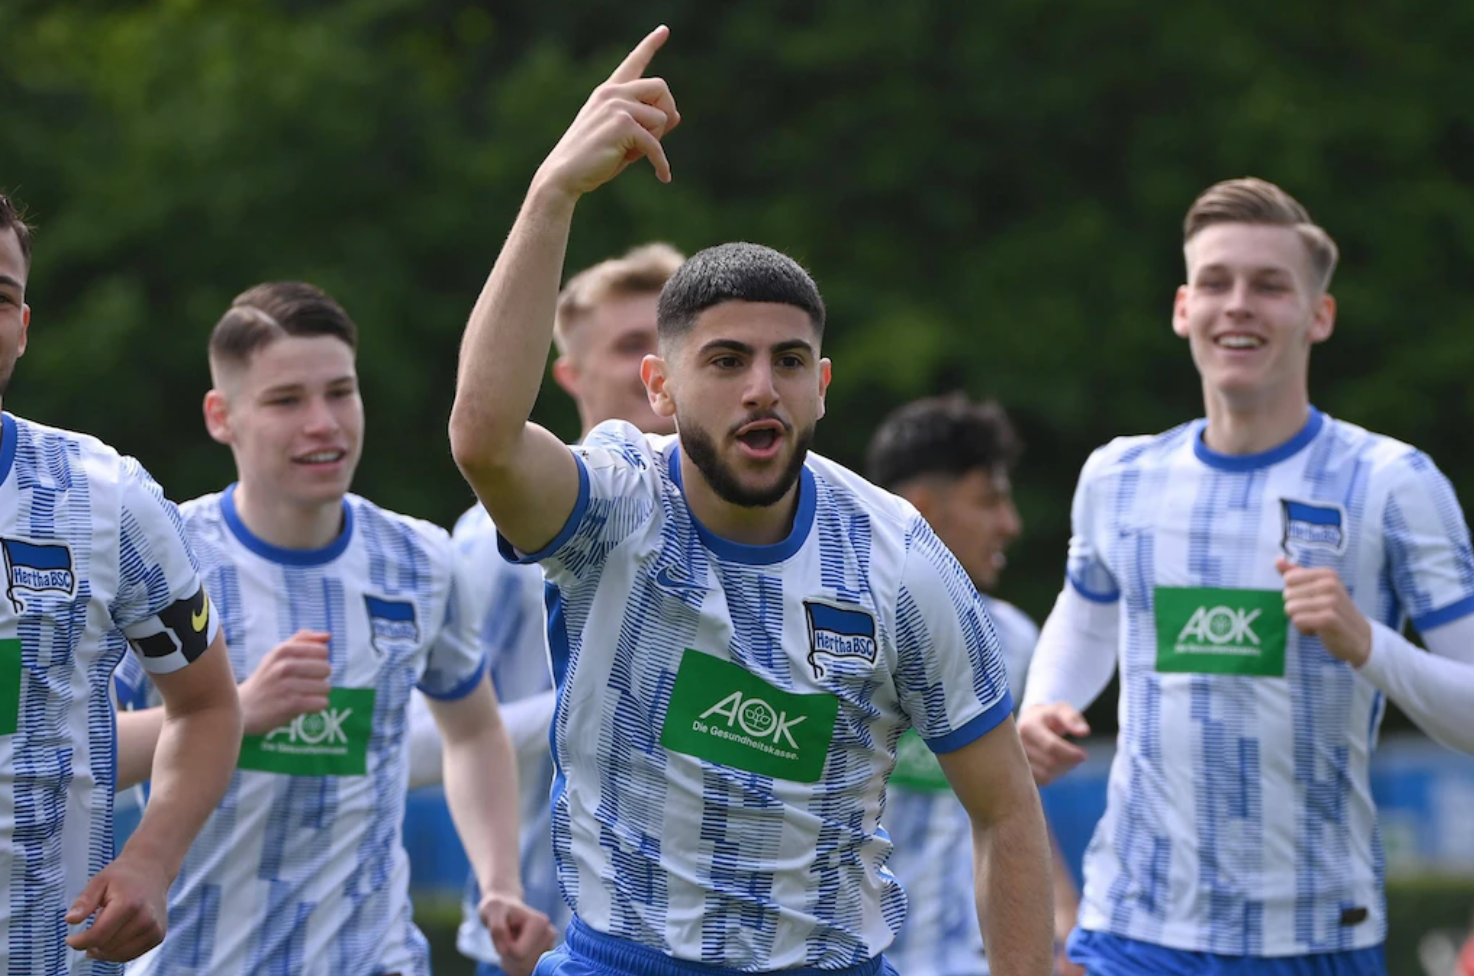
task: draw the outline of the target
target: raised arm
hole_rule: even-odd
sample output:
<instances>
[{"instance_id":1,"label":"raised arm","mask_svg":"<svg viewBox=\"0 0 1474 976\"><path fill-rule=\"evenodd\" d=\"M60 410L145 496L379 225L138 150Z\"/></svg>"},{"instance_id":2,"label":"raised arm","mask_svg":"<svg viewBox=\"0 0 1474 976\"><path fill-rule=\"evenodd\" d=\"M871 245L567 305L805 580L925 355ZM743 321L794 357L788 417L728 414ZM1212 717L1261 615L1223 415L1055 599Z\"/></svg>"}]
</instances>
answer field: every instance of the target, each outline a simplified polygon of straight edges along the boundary
<instances>
[{"instance_id":1,"label":"raised arm","mask_svg":"<svg viewBox=\"0 0 1474 976\"><path fill-rule=\"evenodd\" d=\"M661 181L670 181L670 168L659 139L680 121L666 82L642 75L668 35L664 26L650 33L590 97L535 175L518 217L473 310L462 343L450 434L454 459L508 541L525 552L535 552L554 539L572 513L578 497L580 475L571 453L555 436L528 421L541 384L552 339L555 305L574 209L579 198L616 176L635 160L648 157Z\"/></svg>"}]
</instances>

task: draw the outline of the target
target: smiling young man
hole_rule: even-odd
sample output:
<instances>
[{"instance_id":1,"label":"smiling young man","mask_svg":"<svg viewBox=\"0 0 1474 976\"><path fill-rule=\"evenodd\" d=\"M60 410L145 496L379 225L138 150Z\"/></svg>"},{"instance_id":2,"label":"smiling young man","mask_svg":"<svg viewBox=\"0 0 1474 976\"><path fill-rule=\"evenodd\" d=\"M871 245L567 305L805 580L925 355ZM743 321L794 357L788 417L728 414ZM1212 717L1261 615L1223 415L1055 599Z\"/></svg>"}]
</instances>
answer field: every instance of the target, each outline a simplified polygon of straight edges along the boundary
<instances>
[{"instance_id":1,"label":"smiling young man","mask_svg":"<svg viewBox=\"0 0 1474 976\"><path fill-rule=\"evenodd\" d=\"M221 631L182 531L178 512L143 469L93 438L32 423L6 412L0 425L0 549L4 556L5 599L0 601L0 970L27 974L118 973L123 962L156 945L166 932L166 893L194 836L225 789L239 744L240 712ZM125 654L153 676L163 702L158 731L156 800L115 860L113 832L114 730L108 678ZM0 396L5 396L17 359L25 352L31 315L25 294L30 266L30 232L9 199L0 194Z\"/></svg>"},{"instance_id":2,"label":"smiling young man","mask_svg":"<svg viewBox=\"0 0 1474 976\"><path fill-rule=\"evenodd\" d=\"M381 509L348 490L362 451L364 420L356 373L356 326L333 298L308 284L262 284L238 296L210 335L209 356L214 386L203 403L207 429L233 452L240 482L183 505L185 525L216 599L236 676L246 680L274 662L281 670L278 695L306 694L287 713L318 707L246 739L229 789L185 861L170 898L171 935L161 948L131 965L129 973L429 975L428 945L411 920L407 858L400 839L407 783L406 731L410 692L416 686L427 695L443 736L448 800L464 846L487 897L482 908L510 970L525 974L552 940L548 920L523 906L518 875L515 762L474 635L480 615L448 535L437 527ZM146 776L153 712L124 713L124 780Z\"/></svg>"},{"instance_id":3,"label":"smiling young man","mask_svg":"<svg viewBox=\"0 0 1474 976\"><path fill-rule=\"evenodd\" d=\"M667 35L662 27L647 37L591 98L541 167L467 327L451 421L452 452L501 531L507 557L541 563L549 583L549 635L558 699L554 728L553 836L560 884L574 911L564 946L545 957L538 972L697 973L802 969L873 975L905 914L904 894L883 864L890 845L879 822L898 739L914 725L934 751L972 819L979 892L996 905L985 917L997 973L1042 976L1050 971L1051 935L1047 847L1040 808L1016 734L996 639L966 575L911 506L808 451L831 368L819 353L825 310L812 280L792 259L754 244L723 245L694 255L665 285L658 304L659 354L645 358L641 373L655 412L675 420L677 436L647 436L627 423L602 424L576 449L529 422L551 337L557 286L576 201L644 156L664 181L671 173L659 139L680 121L667 86L642 73Z\"/></svg>"},{"instance_id":4,"label":"smiling young man","mask_svg":"<svg viewBox=\"0 0 1474 976\"><path fill-rule=\"evenodd\" d=\"M489 597L480 633L494 687L518 753L522 827L521 860L526 904L548 915L560 932L567 923L569 910L558 889L553 861L549 796L554 776L549 731L553 710L552 679L548 664L543 575L538 566L510 564L499 553L495 526L479 502L458 519L453 535L471 579ZM645 433L672 433L673 419L654 413L639 374L644 357L657 351L656 305L661 289L685 258L667 243L648 243L574 274L557 297L554 334L558 355L551 370L554 380L574 401L582 424L580 440L606 420L624 420ZM500 960L480 912L481 893L473 870L467 883L456 947L477 962L477 976L499 976ZM442 768L440 736L422 696L417 693L411 714L411 784L438 782Z\"/></svg>"},{"instance_id":5,"label":"smiling young man","mask_svg":"<svg viewBox=\"0 0 1474 976\"><path fill-rule=\"evenodd\" d=\"M1121 438L1093 453L1076 492L1066 586L1043 630L1030 671L1020 729L1037 777L1045 783L1083 760L1084 750L1066 738L1089 732L1079 712L1104 689L1118 660L1121 670L1120 732L1105 814L1086 856L1084 900L1070 950L1092 976L1157 973L1378 974L1385 972L1382 858L1367 764L1387 696L1438 740L1469 752L1474 744L1474 566L1467 527L1451 487L1425 455L1402 443L1325 416L1308 401L1310 349L1333 333L1335 304L1328 292L1337 248L1297 202L1273 184L1245 178L1212 186L1190 207L1185 226L1186 283L1178 290L1172 318L1202 377L1206 418L1154 437ZM1416 649L1398 633L1410 619L1429 650Z\"/></svg>"},{"instance_id":6,"label":"smiling young man","mask_svg":"<svg viewBox=\"0 0 1474 976\"><path fill-rule=\"evenodd\" d=\"M912 401L889 414L874 433L866 452L866 475L875 483L911 502L955 557L980 595L996 631L1012 697L1019 700L1039 629L1019 608L993 596L1006 562L1005 552L1022 532L1022 521L1013 499L1011 475L1022 448L1006 412L996 401L974 402L961 393ZM972 863L955 855L968 845L971 827L967 813L955 798L935 757L913 731L898 744L898 764L890 780L884 824L896 848L886 865L906 888L907 919L885 956L905 976L984 976L990 971L976 920ZM1064 943L1076 919L1079 891L1055 844L1053 861L1054 911L1058 976L1079 976L1081 970L1063 957Z\"/></svg>"}]
</instances>

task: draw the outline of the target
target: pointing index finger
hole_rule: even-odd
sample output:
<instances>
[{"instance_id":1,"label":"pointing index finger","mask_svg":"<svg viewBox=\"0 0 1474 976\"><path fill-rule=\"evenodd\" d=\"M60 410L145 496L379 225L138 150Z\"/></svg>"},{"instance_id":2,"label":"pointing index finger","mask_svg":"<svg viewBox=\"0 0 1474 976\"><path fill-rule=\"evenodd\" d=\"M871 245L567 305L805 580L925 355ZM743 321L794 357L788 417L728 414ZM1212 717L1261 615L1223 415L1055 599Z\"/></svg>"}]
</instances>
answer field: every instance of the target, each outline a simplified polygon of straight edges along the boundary
<instances>
[{"instance_id":1,"label":"pointing index finger","mask_svg":"<svg viewBox=\"0 0 1474 976\"><path fill-rule=\"evenodd\" d=\"M635 80L643 76L655 54L663 45L669 36L669 28L661 25L647 35L631 52L615 70L608 79L610 83L620 83Z\"/></svg>"}]
</instances>

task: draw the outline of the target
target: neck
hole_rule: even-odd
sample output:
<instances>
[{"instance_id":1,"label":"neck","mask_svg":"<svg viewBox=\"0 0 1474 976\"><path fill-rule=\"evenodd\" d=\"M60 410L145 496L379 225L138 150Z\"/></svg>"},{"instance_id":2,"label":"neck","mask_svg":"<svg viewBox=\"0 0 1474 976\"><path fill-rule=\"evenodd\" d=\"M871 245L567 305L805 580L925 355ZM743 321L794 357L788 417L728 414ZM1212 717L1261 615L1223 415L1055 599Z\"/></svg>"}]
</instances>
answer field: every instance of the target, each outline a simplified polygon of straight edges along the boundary
<instances>
[{"instance_id":1,"label":"neck","mask_svg":"<svg viewBox=\"0 0 1474 976\"><path fill-rule=\"evenodd\" d=\"M343 529L342 496L328 502L309 505L296 504L274 497L271 492L252 487L243 479L238 485L233 497L238 516L252 534L270 545L285 549L310 550L323 548L335 540Z\"/></svg>"},{"instance_id":2,"label":"neck","mask_svg":"<svg viewBox=\"0 0 1474 976\"><path fill-rule=\"evenodd\" d=\"M777 545L789 536L797 509L800 478L796 481L777 503L762 507L749 507L736 505L723 499L715 493L686 452L682 451L680 457L682 484L687 504L693 515L707 530L728 541L749 546Z\"/></svg>"},{"instance_id":3,"label":"neck","mask_svg":"<svg viewBox=\"0 0 1474 976\"><path fill-rule=\"evenodd\" d=\"M1207 447L1223 455L1248 455L1267 451L1292 439L1307 423L1310 413L1308 393L1303 384L1283 395L1249 400L1231 397L1204 385L1205 403L1208 423L1203 435Z\"/></svg>"}]
</instances>

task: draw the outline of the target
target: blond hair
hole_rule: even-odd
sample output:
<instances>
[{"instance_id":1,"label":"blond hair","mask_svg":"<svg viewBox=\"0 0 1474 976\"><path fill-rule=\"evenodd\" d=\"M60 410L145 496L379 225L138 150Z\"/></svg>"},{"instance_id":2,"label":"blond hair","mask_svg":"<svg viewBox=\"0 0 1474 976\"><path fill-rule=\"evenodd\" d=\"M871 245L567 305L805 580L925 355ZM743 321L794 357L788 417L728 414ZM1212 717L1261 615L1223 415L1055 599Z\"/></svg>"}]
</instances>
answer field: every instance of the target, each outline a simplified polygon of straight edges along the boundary
<instances>
[{"instance_id":1,"label":"blond hair","mask_svg":"<svg viewBox=\"0 0 1474 976\"><path fill-rule=\"evenodd\" d=\"M560 354L567 355L569 350L569 336L586 316L604 302L615 297L643 294L658 294L666 282L685 261L684 255L669 244L656 242L635 247L620 257L607 260L579 272L568 281L558 296L555 313L554 338Z\"/></svg>"},{"instance_id":2,"label":"blond hair","mask_svg":"<svg viewBox=\"0 0 1474 976\"><path fill-rule=\"evenodd\" d=\"M1323 292L1329 287L1338 259L1338 247L1328 233L1313 221L1304 206L1277 185L1251 177L1218 182L1200 194L1189 209L1184 222L1184 246L1206 227L1222 223L1241 223L1288 227L1296 231L1305 245L1318 286Z\"/></svg>"}]
</instances>

